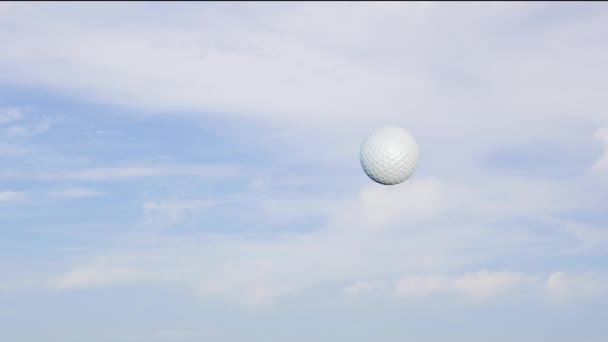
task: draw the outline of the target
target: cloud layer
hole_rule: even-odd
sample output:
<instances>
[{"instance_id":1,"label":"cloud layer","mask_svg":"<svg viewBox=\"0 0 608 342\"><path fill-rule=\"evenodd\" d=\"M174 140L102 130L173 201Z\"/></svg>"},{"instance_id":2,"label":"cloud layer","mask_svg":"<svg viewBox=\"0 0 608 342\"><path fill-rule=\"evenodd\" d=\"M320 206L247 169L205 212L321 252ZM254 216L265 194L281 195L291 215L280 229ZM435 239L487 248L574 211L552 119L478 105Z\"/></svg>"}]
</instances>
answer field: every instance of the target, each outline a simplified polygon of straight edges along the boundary
<instances>
[{"instance_id":1,"label":"cloud layer","mask_svg":"<svg viewBox=\"0 0 608 342\"><path fill-rule=\"evenodd\" d=\"M0 297L23 301L23 310L0 311L0 328L10 340L36 341L42 338L17 329L36 319L44 338L127 342L157 339L244 341L301 341L432 340L605 340L602 303L608 300L605 260L607 248L608 134L606 116L608 10L593 4L497 3L480 4L382 3L285 3L267 7L256 4L125 3L55 6L7 3L0 7ZM375 126L400 125L414 135L420 147L420 163L413 177L399 186L387 187L372 183L361 171L358 155L361 139ZM56 314L41 310L59 307Z\"/></svg>"}]
</instances>

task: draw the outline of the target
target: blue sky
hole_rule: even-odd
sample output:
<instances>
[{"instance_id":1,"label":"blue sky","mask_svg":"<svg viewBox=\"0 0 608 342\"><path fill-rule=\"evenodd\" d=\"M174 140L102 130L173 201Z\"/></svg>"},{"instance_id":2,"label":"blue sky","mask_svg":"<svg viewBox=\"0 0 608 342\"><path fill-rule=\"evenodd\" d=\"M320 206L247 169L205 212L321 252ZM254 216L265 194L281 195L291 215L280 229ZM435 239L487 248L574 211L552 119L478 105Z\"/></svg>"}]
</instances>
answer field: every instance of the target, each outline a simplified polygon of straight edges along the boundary
<instances>
[{"instance_id":1,"label":"blue sky","mask_svg":"<svg viewBox=\"0 0 608 342\"><path fill-rule=\"evenodd\" d=\"M321 3L126 3L58 4L0 3L0 339L10 341L225 341L229 342L314 341L605 341L608 336L608 215L608 113L605 99L608 86L608 9L596 3ZM375 127L391 124L407 129L420 145L420 163L412 179L391 188L372 183L361 170L358 155L361 139Z\"/></svg>"}]
</instances>

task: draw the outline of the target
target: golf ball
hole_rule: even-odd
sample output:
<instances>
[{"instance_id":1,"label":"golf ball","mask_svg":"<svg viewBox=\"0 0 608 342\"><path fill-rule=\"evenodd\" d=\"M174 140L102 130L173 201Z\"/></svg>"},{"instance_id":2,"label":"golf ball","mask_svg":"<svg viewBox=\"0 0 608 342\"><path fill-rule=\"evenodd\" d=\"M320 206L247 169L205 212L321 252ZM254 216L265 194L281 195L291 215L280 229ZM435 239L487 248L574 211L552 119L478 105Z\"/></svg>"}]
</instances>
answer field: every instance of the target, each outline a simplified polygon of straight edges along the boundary
<instances>
[{"instance_id":1,"label":"golf ball","mask_svg":"<svg viewBox=\"0 0 608 342\"><path fill-rule=\"evenodd\" d=\"M410 177L416 168L419 156L418 147L413 137L406 131L400 127L390 126L374 129L364 140L361 146L360 153L360 163L365 173L373 180L378 183L385 185L393 185L401 183Z\"/></svg>"}]
</instances>

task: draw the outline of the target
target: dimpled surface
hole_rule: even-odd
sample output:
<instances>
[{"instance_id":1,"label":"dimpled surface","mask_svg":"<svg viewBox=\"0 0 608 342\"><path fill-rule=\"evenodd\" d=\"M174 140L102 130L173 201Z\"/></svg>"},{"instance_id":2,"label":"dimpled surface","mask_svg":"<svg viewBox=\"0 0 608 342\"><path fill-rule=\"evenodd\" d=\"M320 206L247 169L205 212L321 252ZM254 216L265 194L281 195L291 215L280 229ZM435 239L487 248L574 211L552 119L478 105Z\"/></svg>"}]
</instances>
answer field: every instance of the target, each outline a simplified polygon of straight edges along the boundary
<instances>
[{"instance_id":1,"label":"dimpled surface","mask_svg":"<svg viewBox=\"0 0 608 342\"><path fill-rule=\"evenodd\" d=\"M401 128L393 126L387 126L375 130L370 133L362 143L360 153L360 159L361 165L365 173L373 180L381 184L388 185L393 185L401 183L410 177L416 168L418 161L418 147L413 137L406 131Z\"/></svg>"}]
</instances>

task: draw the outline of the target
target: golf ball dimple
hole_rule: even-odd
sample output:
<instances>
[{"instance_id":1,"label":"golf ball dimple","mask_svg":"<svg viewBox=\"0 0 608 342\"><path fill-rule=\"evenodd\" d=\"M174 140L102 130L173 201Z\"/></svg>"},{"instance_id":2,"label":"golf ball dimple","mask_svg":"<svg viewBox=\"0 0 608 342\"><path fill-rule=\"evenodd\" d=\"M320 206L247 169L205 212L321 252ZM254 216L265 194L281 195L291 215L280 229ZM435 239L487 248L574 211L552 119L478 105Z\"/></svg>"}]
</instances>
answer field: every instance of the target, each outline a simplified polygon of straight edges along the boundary
<instances>
[{"instance_id":1,"label":"golf ball dimple","mask_svg":"<svg viewBox=\"0 0 608 342\"><path fill-rule=\"evenodd\" d=\"M385 185L393 185L401 183L410 177L415 170L417 165L419 156L418 147L413 137L406 131L400 127L390 126L375 129L366 137L361 146L360 153L360 163L365 173L373 180L378 183Z\"/></svg>"}]
</instances>

